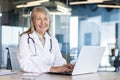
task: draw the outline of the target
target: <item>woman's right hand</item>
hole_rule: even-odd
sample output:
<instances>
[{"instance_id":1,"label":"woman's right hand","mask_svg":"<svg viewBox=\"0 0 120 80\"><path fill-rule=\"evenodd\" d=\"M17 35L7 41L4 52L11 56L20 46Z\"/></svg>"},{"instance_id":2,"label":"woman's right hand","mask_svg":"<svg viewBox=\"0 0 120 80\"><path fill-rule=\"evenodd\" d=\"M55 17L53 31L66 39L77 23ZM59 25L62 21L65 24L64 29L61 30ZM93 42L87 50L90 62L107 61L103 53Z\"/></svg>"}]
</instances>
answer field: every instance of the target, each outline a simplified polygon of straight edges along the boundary
<instances>
[{"instance_id":1,"label":"woman's right hand","mask_svg":"<svg viewBox=\"0 0 120 80\"><path fill-rule=\"evenodd\" d=\"M69 68L64 66L58 66L56 67L52 67L50 68L50 72L69 72L73 70Z\"/></svg>"}]
</instances>

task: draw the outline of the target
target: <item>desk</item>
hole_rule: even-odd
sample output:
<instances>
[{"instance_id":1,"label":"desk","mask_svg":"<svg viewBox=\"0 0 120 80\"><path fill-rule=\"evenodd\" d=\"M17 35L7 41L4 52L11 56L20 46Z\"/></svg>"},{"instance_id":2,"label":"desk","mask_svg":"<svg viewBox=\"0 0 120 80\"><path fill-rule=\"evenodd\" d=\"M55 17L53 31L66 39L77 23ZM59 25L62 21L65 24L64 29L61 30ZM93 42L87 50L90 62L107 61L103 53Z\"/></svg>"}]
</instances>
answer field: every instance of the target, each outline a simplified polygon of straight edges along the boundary
<instances>
[{"instance_id":1,"label":"desk","mask_svg":"<svg viewBox=\"0 0 120 80\"><path fill-rule=\"evenodd\" d=\"M22 74L18 73L20 74L8 75L4 76L0 76L0 80L120 80L120 72L99 72L91 74L78 75L74 76L62 75L48 74L44 74L34 77L23 77Z\"/></svg>"}]
</instances>

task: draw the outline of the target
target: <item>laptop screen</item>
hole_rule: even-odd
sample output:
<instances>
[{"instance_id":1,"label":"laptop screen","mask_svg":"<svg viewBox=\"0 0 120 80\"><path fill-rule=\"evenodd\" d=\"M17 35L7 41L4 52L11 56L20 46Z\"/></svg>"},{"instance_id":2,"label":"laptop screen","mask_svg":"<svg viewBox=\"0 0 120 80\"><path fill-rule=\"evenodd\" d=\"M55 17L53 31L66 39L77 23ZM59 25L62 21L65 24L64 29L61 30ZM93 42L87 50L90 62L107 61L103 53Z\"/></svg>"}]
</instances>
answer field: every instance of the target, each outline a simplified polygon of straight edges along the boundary
<instances>
[{"instance_id":1,"label":"laptop screen","mask_svg":"<svg viewBox=\"0 0 120 80\"><path fill-rule=\"evenodd\" d=\"M77 60L74 68L73 71L72 75L81 74L90 73L97 72L98 68L100 63L105 50L105 47L97 46L84 46L82 47Z\"/></svg>"}]
</instances>

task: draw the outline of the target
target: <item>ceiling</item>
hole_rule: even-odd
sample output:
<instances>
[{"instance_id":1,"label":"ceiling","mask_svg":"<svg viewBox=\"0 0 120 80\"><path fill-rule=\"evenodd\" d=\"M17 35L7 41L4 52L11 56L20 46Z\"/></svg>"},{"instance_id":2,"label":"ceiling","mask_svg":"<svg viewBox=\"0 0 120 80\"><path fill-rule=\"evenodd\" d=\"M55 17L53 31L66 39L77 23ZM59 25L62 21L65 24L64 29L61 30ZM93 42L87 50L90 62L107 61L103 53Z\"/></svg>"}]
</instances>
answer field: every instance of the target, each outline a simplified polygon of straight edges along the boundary
<instances>
[{"instance_id":1,"label":"ceiling","mask_svg":"<svg viewBox=\"0 0 120 80\"><path fill-rule=\"evenodd\" d=\"M36 1L34 0L3 0L5 1L1 0L0 1L0 9L3 15L2 14L3 18L2 16L3 20L2 18L2 24L6 25L5 24L13 25L13 22L15 26L16 25L17 27L18 23L18 22L21 23L21 25L23 25L22 22L23 22L23 18L18 16L20 15L18 14L24 14L26 12L27 13L29 9L30 11L30 7L25 8L21 8L17 9L16 6L16 5L23 4L24 4L31 1ZM70 2L74 2L81 1L79 2L86 1L88 0L49 0L52 1L58 1L64 3L64 5L68 5L70 7L75 6L77 5L70 5ZM101 3L95 3L95 5L98 4L103 4L108 5L106 4L111 5L120 5L120 0L111 0L109 1L105 1ZM86 5L87 4L89 3L84 3L86 4L84 5L85 4L78 4L79 7L79 5L84 7ZM93 1L98 1L96 0L90 0ZM19 20L19 18L20 18L21 18L20 21L17 20Z\"/></svg>"},{"instance_id":2,"label":"ceiling","mask_svg":"<svg viewBox=\"0 0 120 80\"><path fill-rule=\"evenodd\" d=\"M120 0L103 0L103 3L102 4L113 4L113 5L119 5L120 4ZM82 1L92 1L92 0L49 0L49 1L59 1L65 3L65 4L69 4L69 2L82 2ZM13 4L22 4L22 3L25 3L29 1L33 1L33 0L7 0L13 3ZM93 0L93 1L101 1L101 0ZM35 1L35 0L34 0Z\"/></svg>"},{"instance_id":3,"label":"ceiling","mask_svg":"<svg viewBox=\"0 0 120 80\"><path fill-rule=\"evenodd\" d=\"M16 5L18 5L18 4L24 4L30 1L33 1L33 0L5 0L3 1L1 0L1 2L0 2L1 11L7 11L12 9L13 10L13 9L16 9ZM105 5L120 5L120 0L109 0L109 1L105 1L105 0L103 0L103 2L98 4L105 4ZM70 2L78 2L79 1L79 2L82 2L82 1L88 1L88 0L50 0L50 1L58 1L64 3L66 5L72 6L72 5L70 5ZM99 1L99 0L93 0L93 1ZM78 4L78 5L82 5L82 4ZM87 4L86 2L85 4ZM98 3L96 3L97 5ZM34 0L35 1L35 0ZM92 0L91 1L92 1Z\"/></svg>"}]
</instances>

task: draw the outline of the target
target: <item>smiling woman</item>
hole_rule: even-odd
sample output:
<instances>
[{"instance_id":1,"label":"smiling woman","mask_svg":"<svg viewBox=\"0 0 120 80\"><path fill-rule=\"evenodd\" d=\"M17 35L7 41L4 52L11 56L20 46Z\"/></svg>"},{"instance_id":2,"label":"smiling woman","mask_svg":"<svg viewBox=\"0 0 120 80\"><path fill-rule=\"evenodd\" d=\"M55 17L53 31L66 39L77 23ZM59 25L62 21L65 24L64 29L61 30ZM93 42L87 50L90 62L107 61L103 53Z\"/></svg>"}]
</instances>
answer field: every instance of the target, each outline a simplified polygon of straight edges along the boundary
<instances>
[{"instance_id":1,"label":"smiling woman","mask_svg":"<svg viewBox=\"0 0 120 80\"><path fill-rule=\"evenodd\" d=\"M33 26L36 26L34 27L36 31L43 36L47 30L49 29L49 25L50 25L49 23L50 23L50 14L48 14L48 10L46 8L43 8L45 11L43 11L42 9L41 10L39 8L35 8L35 9L34 8L32 12L33 12L33 15L32 15L33 17L32 16ZM46 11L46 12L45 11Z\"/></svg>"},{"instance_id":2,"label":"smiling woman","mask_svg":"<svg viewBox=\"0 0 120 80\"><path fill-rule=\"evenodd\" d=\"M20 37L19 43L18 54L18 60L20 64L21 69L26 72L35 72L39 73L54 72L59 72L72 71L73 67L73 65L71 64L66 64L66 62L64 58L62 56L59 48L57 39L56 38L49 35L48 33L50 22L50 15L48 9L42 6L38 7L33 8L31 16L30 25L31 25L29 29L25 32L22 33ZM29 65L26 65L27 64Z\"/></svg>"},{"instance_id":3,"label":"smiling woman","mask_svg":"<svg viewBox=\"0 0 120 80\"><path fill-rule=\"evenodd\" d=\"M6 64L5 63L6 57L4 51L6 47L13 46L18 46L18 37L20 37L19 43L22 40L24 41L21 37L26 34L27 34L27 32L29 33L30 39L26 39L26 43L30 43L28 45L28 49L30 49L31 53L31 55L35 53L36 53L35 55L38 55L39 51L39 48L41 49L42 48L47 48L48 49L43 51L45 52L51 53L57 52L56 55L56 56L60 58L58 58L56 59L54 58L56 62L54 62L54 68L56 64L57 65L57 61L61 64L65 63L66 63L65 59L60 56L62 56L60 50L61 48L56 51L53 49L55 45L56 48L59 48L59 45L55 37L53 37L57 34L62 34L64 38L66 35L68 38L69 34L67 36L66 32L67 29L62 30L61 26L68 26L66 22L68 15L66 18L66 13L61 12L61 14L55 14L54 12L51 14L49 14L49 11L45 8L44 9L40 9L40 11L39 10L35 5L31 6L26 6L27 4L31 5L33 1L38 1L37 5L40 7L41 4L39 4L38 3L41 1L45 3L44 1L47 1L49 4L51 1L51 0L15 0L8 0L4 1L0 1L0 13L2 13L2 14L0 18L0 29L1 33L0 38L1 36L0 45L0 52L3 54L0 54L0 67L5 68L6 68ZM64 7L68 6L64 3L69 2L66 0L56 0L55 2L63 3L66 6ZM60 18L61 16L65 16L64 25L61 24ZM30 16L32 14L30 13L33 8L34 8L35 12L33 16L34 17ZM67 39L67 42L65 38L62 39L65 39L61 41L62 46L65 42L69 43ZM34 38L35 37L30 35L33 33L36 33L34 34L38 37L37 40L39 41L36 41L36 37ZM52 6L53 4L48 6L47 7L51 12ZM22 5L22 7L21 8L15 7L18 5ZM58 61L59 59L63 60L62 61L61 63ZM28 35L26 35L26 38L28 38ZM34 41L33 42L31 38L33 38ZM39 47L38 46L39 43L41 47ZM20 50L20 53L24 52ZM50 57L48 54L46 57ZM43 59L40 60L46 61L47 60L43 60L44 58ZM50 27L50 33L49 33L49 29ZM26 47L24 51L26 52ZM56 11L56 8L53 10ZM48 46L46 47L46 43ZM24 43L23 48L25 45ZM55 1L52 0L52 1L53 2ZM28 14L29 15L27 15L24 14ZM27 31L26 33L24 31ZM21 34L23 32L25 33ZM20 34L22 35L20 36L19 36ZM23 60L22 58L21 62ZM46 11L43 11L45 10L46 9ZM21 54L20 56L22 57ZM52 18L52 22L51 20ZM29 27L29 31L28 29ZM19 46L21 46L20 44ZM52 46L52 50L51 48ZM54 54L50 54L52 55ZM37 56L33 56L35 57ZM40 16L41 15L43 16ZM57 47L56 46L57 44ZM42 55L42 52L41 53Z\"/></svg>"}]
</instances>

